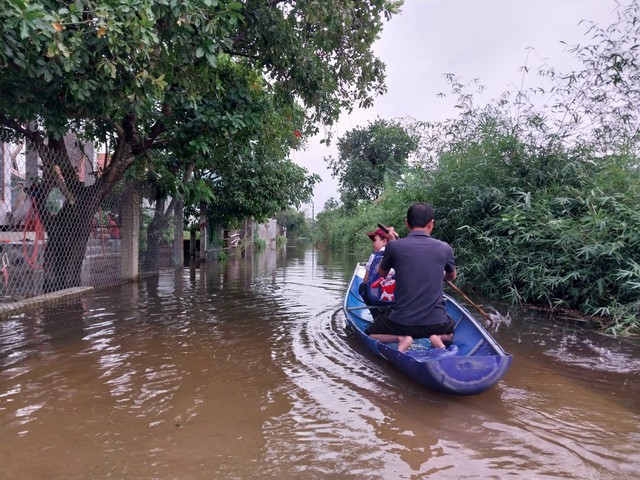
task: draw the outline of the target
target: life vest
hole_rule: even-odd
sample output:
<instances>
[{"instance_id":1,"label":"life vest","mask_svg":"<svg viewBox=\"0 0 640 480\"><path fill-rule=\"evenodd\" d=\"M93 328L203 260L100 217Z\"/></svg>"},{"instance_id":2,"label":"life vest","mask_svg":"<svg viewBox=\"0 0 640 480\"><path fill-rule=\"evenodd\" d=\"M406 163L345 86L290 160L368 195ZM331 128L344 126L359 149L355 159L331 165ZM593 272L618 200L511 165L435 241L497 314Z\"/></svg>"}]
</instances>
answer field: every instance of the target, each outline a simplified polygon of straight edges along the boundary
<instances>
[{"instance_id":1,"label":"life vest","mask_svg":"<svg viewBox=\"0 0 640 480\"><path fill-rule=\"evenodd\" d=\"M379 251L374 253L374 259L373 259L369 269L369 275L367 285L367 295L371 301L385 305L395 302L394 294L396 281L394 275L389 275L386 277L381 277L378 271L379 265L384 255L384 251Z\"/></svg>"}]
</instances>

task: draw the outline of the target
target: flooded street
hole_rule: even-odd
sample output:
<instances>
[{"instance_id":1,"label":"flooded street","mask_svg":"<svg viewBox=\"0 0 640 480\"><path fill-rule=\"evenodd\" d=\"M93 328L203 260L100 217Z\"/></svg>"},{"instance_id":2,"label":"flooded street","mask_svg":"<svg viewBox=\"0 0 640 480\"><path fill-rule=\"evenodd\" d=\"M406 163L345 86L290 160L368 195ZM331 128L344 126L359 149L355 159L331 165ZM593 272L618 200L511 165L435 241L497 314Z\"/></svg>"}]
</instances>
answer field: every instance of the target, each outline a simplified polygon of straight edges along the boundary
<instances>
[{"instance_id":1,"label":"flooded street","mask_svg":"<svg viewBox=\"0 0 640 480\"><path fill-rule=\"evenodd\" d=\"M640 479L640 346L512 312L513 324L493 335L514 358L510 371L497 386L477 396L455 397L427 391L367 352L345 328L342 299L357 259L309 249L289 248L285 251L271 252L142 279L139 283L97 292L64 307L17 316L0 322L0 477L9 479L72 478L209 479L283 478L444 479L527 478Z\"/></svg>"}]
</instances>

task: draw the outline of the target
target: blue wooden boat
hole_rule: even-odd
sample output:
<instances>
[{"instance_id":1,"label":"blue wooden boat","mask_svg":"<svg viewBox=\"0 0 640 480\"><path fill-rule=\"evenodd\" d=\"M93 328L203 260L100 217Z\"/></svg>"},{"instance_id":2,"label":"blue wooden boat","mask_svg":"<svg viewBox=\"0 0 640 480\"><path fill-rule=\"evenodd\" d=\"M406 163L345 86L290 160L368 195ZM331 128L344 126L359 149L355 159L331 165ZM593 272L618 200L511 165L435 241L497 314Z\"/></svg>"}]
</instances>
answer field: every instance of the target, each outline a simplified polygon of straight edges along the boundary
<instances>
[{"instance_id":1,"label":"blue wooden boat","mask_svg":"<svg viewBox=\"0 0 640 480\"><path fill-rule=\"evenodd\" d=\"M501 380L510 366L512 359L480 323L462 305L445 293L444 297L447 313L455 321L454 343L446 349L432 348L428 339L416 339L409 350L404 353L397 351L397 344L384 344L369 337L363 332L372 321L371 315L358 292L358 287L362 283L365 270L363 265L359 264L355 270L344 300L344 310L348 324L359 338L370 350L388 361L398 369L429 389L456 395L470 395L485 391Z\"/></svg>"}]
</instances>

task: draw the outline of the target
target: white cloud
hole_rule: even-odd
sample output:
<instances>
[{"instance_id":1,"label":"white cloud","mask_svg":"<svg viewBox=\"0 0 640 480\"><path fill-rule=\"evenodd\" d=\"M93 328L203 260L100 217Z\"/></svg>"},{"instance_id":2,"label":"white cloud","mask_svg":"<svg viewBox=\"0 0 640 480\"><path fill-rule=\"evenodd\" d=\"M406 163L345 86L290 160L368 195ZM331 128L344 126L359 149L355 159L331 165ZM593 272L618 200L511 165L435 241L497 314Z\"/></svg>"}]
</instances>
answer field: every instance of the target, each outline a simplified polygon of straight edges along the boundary
<instances>
[{"instance_id":1,"label":"white cloud","mask_svg":"<svg viewBox=\"0 0 640 480\"><path fill-rule=\"evenodd\" d=\"M440 92L449 93L444 74L452 73L468 82L476 78L486 87L484 99L495 98L504 91L520 88L523 78L520 68L527 63L529 67L535 68L545 63L560 71L571 71L579 66L562 41L572 45L589 41L585 34L588 25L579 24L581 20L594 21L604 28L615 20L616 0L406 0L401 12L386 24L380 38L373 47L386 66L388 93L376 99L373 107L366 110L355 110L351 115L344 115L333 129L335 136L330 147L319 143L322 136L310 139L306 150L292 155L296 162L322 177L323 182L316 186L313 207L317 215L329 197L339 198L336 181L332 179L323 158L337 155L335 140L351 129L364 126L379 117L387 119L407 116L426 121L436 121L454 117L453 100L437 98ZM524 79L524 88L532 87L539 79L530 73ZM303 208L311 215L312 205ZM529 47L534 49L529 55Z\"/></svg>"}]
</instances>

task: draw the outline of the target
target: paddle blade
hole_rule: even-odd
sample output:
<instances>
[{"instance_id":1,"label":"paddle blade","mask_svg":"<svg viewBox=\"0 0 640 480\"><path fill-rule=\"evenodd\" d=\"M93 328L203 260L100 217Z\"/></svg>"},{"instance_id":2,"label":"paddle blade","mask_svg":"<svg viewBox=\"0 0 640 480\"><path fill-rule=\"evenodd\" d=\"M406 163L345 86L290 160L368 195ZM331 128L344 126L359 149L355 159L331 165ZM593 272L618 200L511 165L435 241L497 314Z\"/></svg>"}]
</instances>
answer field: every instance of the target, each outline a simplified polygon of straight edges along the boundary
<instances>
[{"instance_id":1,"label":"paddle blade","mask_svg":"<svg viewBox=\"0 0 640 480\"><path fill-rule=\"evenodd\" d=\"M494 308L489 306L491 313L487 313L487 315L491 320L490 326L493 332L497 332L501 326L508 328L511 324L511 317L508 311L506 315L503 315Z\"/></svg>"}]
</instances>

